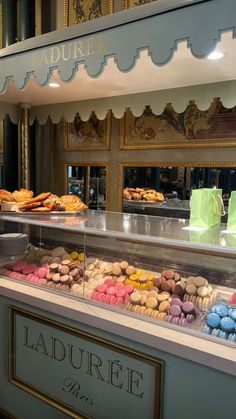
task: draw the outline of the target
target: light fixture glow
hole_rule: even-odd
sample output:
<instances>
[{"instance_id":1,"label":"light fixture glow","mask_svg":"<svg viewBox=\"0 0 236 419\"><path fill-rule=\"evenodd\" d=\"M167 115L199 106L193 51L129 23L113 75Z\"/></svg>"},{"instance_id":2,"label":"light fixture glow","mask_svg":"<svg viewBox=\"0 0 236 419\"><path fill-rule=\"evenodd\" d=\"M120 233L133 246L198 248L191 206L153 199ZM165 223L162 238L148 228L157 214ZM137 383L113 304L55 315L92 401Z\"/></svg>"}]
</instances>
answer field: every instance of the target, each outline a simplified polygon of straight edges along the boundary
<instances>
[{"instance_id":1,"label":"light fixture glow","mask_svg":"<svg viewBox=\"0 0 236 419\"><path fill-rule=\"evenodd\" d=\"M212 52L206 57L210 60L218 60L224 57L224 53L216 50Z\"/></svg>"},{"instance_id":2,"label":"light fixture glow","mask_svg":"<svg viewBox=\"0 0 236 419\"><path fill-rule=\"evenodd\" d=\"M49 87L56 88L60 87L60 84L55 82L51 82L50 84L49 82Z\"/></svg>"}]
</instances>

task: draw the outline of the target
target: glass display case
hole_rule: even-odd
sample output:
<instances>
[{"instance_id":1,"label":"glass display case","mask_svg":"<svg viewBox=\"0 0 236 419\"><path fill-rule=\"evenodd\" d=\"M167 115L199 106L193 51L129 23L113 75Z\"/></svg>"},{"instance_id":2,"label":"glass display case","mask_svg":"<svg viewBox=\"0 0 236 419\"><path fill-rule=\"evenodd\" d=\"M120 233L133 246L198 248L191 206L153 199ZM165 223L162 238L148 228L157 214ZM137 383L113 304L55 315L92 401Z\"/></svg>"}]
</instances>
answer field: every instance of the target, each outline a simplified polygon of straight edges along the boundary
<instances>
[{"instance_id":1,"label":"glass display case","mask_svg":"<svg viewBox=\"0 0 236 419\"><path fill-rule=\"evenodd\" d=\"M188 220L87 210L79 216L51 214L21 213L0 215L0 266L1 277L10 278L16 282L22 281L30 286L47 289L55 294L62 293L74 299L83 299L92 305L127 314L127 323L131 315L147 321L203 338L217 341L227 345L236 345L236 261L235 257L236 245L236 235L228 233L224 224L210 229L190 229ZM21 244L16 241L21 237Z\"/></svg>"}]
</instances>

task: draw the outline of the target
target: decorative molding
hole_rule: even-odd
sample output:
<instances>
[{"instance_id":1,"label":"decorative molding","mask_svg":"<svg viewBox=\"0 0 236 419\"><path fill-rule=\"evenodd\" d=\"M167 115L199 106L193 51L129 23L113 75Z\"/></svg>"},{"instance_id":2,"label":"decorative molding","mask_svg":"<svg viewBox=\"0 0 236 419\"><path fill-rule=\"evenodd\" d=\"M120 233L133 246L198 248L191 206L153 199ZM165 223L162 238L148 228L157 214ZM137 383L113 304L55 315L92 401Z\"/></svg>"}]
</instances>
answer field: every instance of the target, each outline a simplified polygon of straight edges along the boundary
<instances>
[{"instance_id":1,"label":"decorative molding","mask_svg":"<svg viewBox=\"0 0 236 419\"><path fill-rule=\"evenodd\" d=\"M123 175L125 167L164 167L168 166L175 167L232 167L236 167L236 161L234 162L209 161L205 162L195 161L179 162L167 161L145 162L137 162L131 161L133 162L120 162L118 165L118 180L117 184L118 188L117 203L117 211L122 213L123 205Z\"/></svg>"},{"instance_id":2,"label":"decorative molding","mask_svg":"<svg viewBox=\"0 0 236 419\"><path fill-rule=\"evenodd\" d=\"M113 15L111 20L106 16L99 19L103 22L107 22L107 26L99 29L96 19L74 27L83 26L83 35L68 28L63 32L63 39L60 30L54 33L58 35L57 39L53 38L49 44L42 46L41 38L34 45L31 40L20 42L22 50L15 47L7 49L9 56L5 50L1 56L2 69L0 88L0 93L4 93L9 79L13 80L18 91L24 89L29 80L29 75L33 74L39 85L46 85L51 78L56 68L62 80L67 82L73 79L80 66L84 65L89 76L96 77L102 73L109 57L113 57L119 70L124 72L129 71L133 68L142 50L147 50L154 64L160 66L168 63L173 57L179 43L186 39L188 47L194 57L201 59L205 57L214 49L222 34L226 31L232 32L232 37L236 39L236 26L235 22L236 8L236 0L214 0L205 2L198 2L180 1L174 10L167 10L163 13L158 1ZM133 13L138 9L152 10L152 15L140 17L140 13ZM66 50L66 56L71 43L75 48L67 60L63 59ZM89 43L92 37L94 46L97 41L97 47L92 51ZM56 52L60 57L53 56L51 48L57 48ZM167 35L163 37L163 28L168 28ZM78 41L79 43L82 53L78 52ZM208 25L200 25L203 20ZM162 39L161 43L156 42L157 39ZM114 22L111 28L110 22ZM131 16L135 14L135 19ZM72 35L68 39L68 34Z\"/></svg>"}]
</instances>

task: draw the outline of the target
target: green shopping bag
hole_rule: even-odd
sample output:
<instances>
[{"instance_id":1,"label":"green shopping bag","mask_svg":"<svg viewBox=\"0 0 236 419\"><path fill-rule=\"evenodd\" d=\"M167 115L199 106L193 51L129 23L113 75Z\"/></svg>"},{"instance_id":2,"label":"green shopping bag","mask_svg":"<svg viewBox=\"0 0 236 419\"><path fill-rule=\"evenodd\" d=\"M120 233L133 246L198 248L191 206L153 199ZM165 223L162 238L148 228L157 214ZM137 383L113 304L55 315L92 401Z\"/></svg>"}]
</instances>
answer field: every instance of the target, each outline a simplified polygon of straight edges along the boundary
<instances>
[{"instance_id":1,"label":"green shopping bag","mask_svg":"<svg viewBox=\"0 0 236 419\"><path fill-rule=\"evenodd\" d=\"M231 194L231 196L229 200L228 211L227 228L227 230L236 230L236 191L232 191Z\"/></svg>"},{"instance_id":2,"label":"green shopping bag","mask_svg":"<svg viewBox=\"0 0 236 419\"><path fill-rule=\"evenodd\" d=\"M196 243L216 245L220 244L220 226L219 224L205 230L201 231L189 231L189 240L192 242Z\"/></svg>"},{"instance_id":3,"label":"green shopping bag","mask_svg":"<svg viewBox=\"0 0 236 419\"><path fill-rule=\"evenodd\" d=\"M222 189L201 188L203 189L197 189L192 191L191 201L190 218L190 226L203 227L209 228L215 225L220 224L221 220L221 216L224 215L223 203L222 198Z\"/></svg>"}]
</instances>

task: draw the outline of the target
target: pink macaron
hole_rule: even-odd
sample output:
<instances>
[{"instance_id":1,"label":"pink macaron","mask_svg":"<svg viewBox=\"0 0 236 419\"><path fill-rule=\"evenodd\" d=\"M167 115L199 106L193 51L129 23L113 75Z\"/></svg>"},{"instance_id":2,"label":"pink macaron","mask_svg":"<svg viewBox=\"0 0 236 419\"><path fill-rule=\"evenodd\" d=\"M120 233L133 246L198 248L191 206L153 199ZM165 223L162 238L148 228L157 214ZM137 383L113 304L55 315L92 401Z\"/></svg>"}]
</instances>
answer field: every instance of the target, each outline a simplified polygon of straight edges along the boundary
<instances>
[{"instance_id":1,"label":"pink macaron","mask_svg":"<svg viewBox=\"0 0 236 419\"><path fill-rule=\"evenodd\" d=\"M23 274L27 274L26 275L31 273L35 273L33 272L37 269L37 265L33 264L31 264L27 266L23 269Z\"/></svg>"},{"instance_id":2,"label":"pink macaron","mask_svg":"<svg viewBox=\"0 0 236 419\"><path fill-rule=\"evenodd\" d=\"M116 293L116 288L113 286L112 286L108 288L106 292L107 292L108 295L115 295Z\"/></svg>"},{"instance_id":3,"label":"pink macaron","mask_svg":"<svg viewBox=\"0 0 236 419\"><path fill-rule=\"evenodd\" d=\"M106 293L107 289L108 289L108 285L104 283L105 284L103 284L99 286L98 286L96 290L101 293Z\"/></svg>"},{"instance_id":4,"label":"pink macaron","mask_svg":"<svg viewBox=\"0 0 236 419\"><path fill-rule=\"evenodd\" d=\"M107 276L103 279L106 279L104 280L104 284L105 284L109 287L113 286L115 285L115 281L111 278L113 277Z\"/></svg>"},{"instance_id":5,"label":"pink macaron","mask_svg":"<svg viewBox=\"0 0 236 419\"><path fill-rule=\"evenodd\" d=\"M22 272L28 265L26 261L19 261L17 262L13 265L12 269L17 272Z\"/></svg>"},{"instance_id":6,"label":"pink macaron","mask_svg":"<svg viewBox=\"0 0 236 419\"><path fill-rule=\"evenodd\" d=\"M115 287L117 290L120 289L124 289L125 287L126 286L122 283L117 283L116 282Z\"/></svg>"},{"instance_id":7,"label":"pink macaron","mask_svg":"<svg viewBox=\"0 0 236 419\"><path fill-rule=\"evenodd\" d=\"M43 267L40 268L36 271L38 271L37 274L40 278L45 278L47 273L47 269ZM35 273L36 275L36 272Z\"/></svg>"},{"instance_id":8,"label":"pink macaron","mask_svg":"<svg viewBox=\"0 0 236 419\"><path fill-rule=\"evenodd\" d=\"M120 288L122 289L118 289L116 292L116 296L119 297L124 298L126 296L126 292L125 288Z\"/></svg>"},{"instance_id":9,"label":"pink macaron","mask_svg":"<svg viewBox=\"0 0 236 419\"><path fill-rule=\"evenodd\" d=\"M116 299L118 299L114 296L116 295L110 295L110 299L109 303L113 305L115 305Z\"/></svg>"},{"instance_id":10,"label":"pink macaron","mask_svg":"<svg viewBox=\"0 0 236 419\"><path fill-rule=\"evenodd\" d=\"M99 295L97 299L99 302L104 302L106 297L106 294L104 293L99 293Z\"/></svg>"},{"instance_id":11,"label":"pink macaron","mask_svg":"<svg viewBox=\"0 0 236 419\"><path fill-rule=\"evenodd\" d=\"M131 294L133 292L134 288L132 285L127 285L126 284L125 289L128 294Z\"/></svg>"},{"instance_id":12,"label":"pink macaron","mask_svg":"<svg viewBox=\"0 0 236 419\"><path fill-rule=\"evenodd\" d=\"M106 294L105 296L104 303L109 304L110 304L111 297L115 297L113 296L111 296Z\"/></svg>"},{"instance_id":13,"label":"pink macaron","mask_svg":"<svg viewBox=\"0 0 236 419\"><path fill-rule=\"evenodd\" d=\"M119 297L117 297L114 304L118 306L119 306L123 305L124 301L123 298Z\"/></svg>"}]
</instances>

